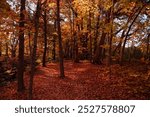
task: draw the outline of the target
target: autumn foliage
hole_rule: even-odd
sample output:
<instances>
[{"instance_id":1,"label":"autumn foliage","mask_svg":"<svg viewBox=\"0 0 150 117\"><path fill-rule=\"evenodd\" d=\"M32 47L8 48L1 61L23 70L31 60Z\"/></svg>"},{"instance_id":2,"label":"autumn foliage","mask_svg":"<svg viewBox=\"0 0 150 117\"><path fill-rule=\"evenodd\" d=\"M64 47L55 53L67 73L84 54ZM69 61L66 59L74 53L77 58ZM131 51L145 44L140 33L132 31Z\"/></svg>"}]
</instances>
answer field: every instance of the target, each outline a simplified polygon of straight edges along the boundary
<instances>
[{"instance_id":1,"label":"autumn foliage","mask_svg":"<svg viewBox=\"0 0 150 117\"><path fill-rule=\"evenodd\" d=\"M0 87L0 99L149 99L150 97L149 90L150 92L150 37L150 2L145 0L1 0L0 5Z\"/></svg>"}]
</instances>

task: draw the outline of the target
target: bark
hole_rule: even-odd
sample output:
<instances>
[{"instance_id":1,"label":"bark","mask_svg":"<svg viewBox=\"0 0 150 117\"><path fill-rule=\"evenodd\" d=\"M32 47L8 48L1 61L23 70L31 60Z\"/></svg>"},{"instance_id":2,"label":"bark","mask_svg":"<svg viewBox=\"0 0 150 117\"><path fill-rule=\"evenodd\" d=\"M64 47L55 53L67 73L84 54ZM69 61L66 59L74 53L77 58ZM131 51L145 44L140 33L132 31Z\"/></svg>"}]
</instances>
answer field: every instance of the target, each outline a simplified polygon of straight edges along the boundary
<instances>
[{"instance_id":1,"label":"bark","mask_svg":"<svg viewBox=\"0 0 150 117\"><path fill-rule=\"evenodd\" d=\"M46 65L46 60L47 46L47 12L45 7L44 12L44 31L43 29L44 33L44 47L43 60L43 64L42 64L44 68ZM46 3L47 3L47 2L46 1Z\"/></svg>"},{"instance_id":2,"label":"bark","mask_svg":"<svg viewBox=\"0 0 150 117\"><path fill-rule=\"evenodd\" d=\"M90 52L90 60L92 63L92 43L91 30L91 12L89 10L89 24L88 28L89 32L89 43L90 47L89 45L90 50L89 48Z\"/></svg>"},{"instance_id":3,"label":"bark","mask_svg":"<svg viewBox=\"0 0 150 117\"><path fill-rule=\"evenodd\" d=\"M110 68L110 74L111 72L111 65L112 57L111 59L112 55L112 46L113 32L113 25L114 15L113 17L114 13L114 0L112 0L113 5L110 10L110 16L108 16L110 20L111 26L110 35L109 33L109 38L108 43L109 41L108 45L109 43L109 51L108 54L109 52L108 59L108 65Z\"/></svg>"},{"instance_id":4,"label":"bark","mask_svg":"<svg viewBox=\"0 0 150 117\"><path fill-rule=\"evenodd\" d=\"M5 47L6 45L5 49L5 53L6 57L10 56L8 54L8 43L6 41L6 43Z\"/></svg>"},{"instance_id":5,"label":"bark","mask_svg":"<svg viewBox=\"0 0 150 117\"><path fill-rule=\"evenodd\" d=\"M53 60L56 60L56 35L54 35L53 38L53 45L52 54ZM57 25L56 27L56 20L54 23L54 31L56 32Z\"/></svg>"},{"instance_id":6,"label":"bark","mask_svg":"<svg viewBox=\"0 0 150 117\"><path fill-rule=\"evenodd\" d=\"M78 36L80 28L80 27L76 21L76 25L75 22L75 18L77 18L78 14L75 9L74 9L72 5L72 1L67 1L68 4L71 10L72 10L73 16L72 30L73 34L72 33L73 37L73 45L72 49L73 47L72 52L72 56L74 60L74 62L78 63L79 61L78 48ZM76 31L75 29L76 27Z\"/></svg>"},{"instance_id":7,"label":"bark","mask_svg":"<svg viewBox=\"0 0 150 117\"><path fill-rule=\"evenodd\" d=\"M70 50L69 45L69 40L66 40L65 45L64 49L65 47L64 51L65 50L64 54L65 52L65 58L69 59L70 58L69 54Z\"/></svg>"},{"instance_id":8,"label":"bark","mask_svg":"<svg viewBox=\"0 0 150 117\"><path fill-rule=\"evenodd\" d=\"M99 27L100 17L100 13L97 18L96 28L94 40L94 54L95 54L97 46L97 40L99 32Z\"/></svg>"},{"instance_id":9,"label":"bark","mask_svg":"<svg viewBox=\"0 0 150 117\"><path fill-rule=\"evenodd\" d=\"M112 7L110 9L110 15L108 15L108 16L110 20L111 28L109 36L109 41L108 39L109 43L108 42L109 46L109 52L107 53L109 53L108 57L108 61L109 73L109 78L111 78L111 73L112 75L111 71L112 72L111 68L112 56L112 47L113 33L113 28L114 14L114 0L112 0Z\"/></svg>"},{"instance_id":10,"label":"bark","mask_svg":"<svg viewBox=\"0 0 150 117\"><path fill-rule=\"evenodd\" d=\"M17 76L18 80L18 90L17 88L18 92L23 92L24 90L25 89L23 75L24 77L23 73L24 75L24 28L25 20L25 16L23 12L24 10L25 12L25 4L26 0L21 0L20 16L19 29L20 27L19 32L19 49L18 64L18 72Z\"/></svg>"},{"instance_id":11,"label":"bark","mask_svg":"<svg viewBox=\"0 0 150 117\"><path fill-rule=\"evenodd\" d=\"M41 12L41 0L38 0L37 5L35 17L35 22L34 26L35 30L33 41L33 47L31 59L31 69L30 73L29 88L29 99L32 99L33 95L32 97L33 93L32 95L33 91L33 80L35 71L35 67L36 55L37 45L37 41L39 29L39 19Z\"/></svg>"},{"instance_id":12,"label":"bark","mask_svg":"<svg viewBox=\"0 0 150 117\"><path fill-rule=\"evenodd\" d=\"M103 48L101 47L104 43L105 42L106 34L105 32L102 32L102 35L100 39L99 38L98 46L97 46L95 54L93 58L93 63L96 64L102 64L102 60L101 62L102 58L102 52Z\"/></svg>"},{"instance_id":13,"label":"bark","mask_svg":"<svg viewBox=\"0 0 150 117\"><path fill-rule=\"evenodd\" d=\"M28 42L29 54L31 58L32 52L31 39L31 33L29 29L28 35L28 39L29 37Z\"/></svg>"},{"instance_id":14,"label":"bark","mask_svg":"<svg viewBox=\"0 0 150 117\"><path fill-rule=\"evenodd\" d=\"M74 62L78 63L79 62L79 58L78 55L79 57L78 53L79 55L78 50L78 38L79 34L78 36L79 32L79 26L75 26L77 27L77 32L74 33Z\"/></svg>"},{"instance_id":15,"label":"bark","mask_svg":"<svg viewBox=\"0 0 150 117\"><path fill-rule=\"evenodd\" d=\"M73 40L74 48L73 46L74 50L73 48L74 58L74 62L78 63L79 62L78 53L78 40L79 34L78 36L80 28L78 22L75 23L75 18L79 17L78 16L77 12L75 12L72 8L73 14ZM75 31L75 29L76 29L76 30Z\"/></svg>"},{"instance_id":16,"label":"bark","mask_svg":"<svg viewBox=\"0 0 150 117\"><path fill-rule=\"evenodd\" d=\"M56 46L56 37L54 35L53 39L53 43L52 56L53 60L56 60L56 48L55 50Z\"/></svg>"},{"instance_id":17,"label":"bark","mask_svg":"<svg viewBox=\"0 0 150 117\"><path fill-rule=\"evenodd\" d=\"M2 56L2 43L0 41L0 56Z\"/></svg>"},{"instance_id":18,"label":"bark","mask_svg":"<svg viewBox=\"0 0 150 117\"><path fill-rule=\"evenodd\" d=\"M96 51L93 58L93 63L96 64L102 64L103 54L103 47L102 46L104 45L107 33L104 31L102 31L102 34L97 46ZM109 10L106 14L105 21L104 23L107 24L110 22L110 16L109 18L110 12Z\"/></svg>"},{"instance_id":19,"label":"bark","mask_svg":"<svg viewBox=\"0 0 150 117\"><path fill-rule=\"evenodd\" d=\"M150 33L147 38L147 42L146 55L146 59L150 60L150 54L149 50L150 44Z\"/></svg>"},{"instance_id":20,"label":"bark","mask_svg":"<svg viewBox=\"0 0 150 117\"><path fill-rule=\"evenodd\" d=\"M57 0L57 27L58 35L59 49L59 55L60 69L60 77L63 78L65 77L64 71L64 67L63 54L62 40L61 33L60 20L60 0Z\"/></svg>"},{"instance_id":21,"label":"bark","mask_svg":"<svg viewBox=\"0 0 150 117\"><path fill-rule=\"evenodd\" d=\"M73 48L72 50L73 46L73 32L74 34L73 27L74 19L72 19L72 11L70 9L69 13L69 17L70 29L70 34L71 38L70 36L70 42L69 55L70 58L73 59L73 55L72 57L73 53Z\"/></svg>"},{"instance_id":22,"label":"bark","mask_svg":"<svg viewBox=\"0 0 150 117\"><path fill-rule=\"evenodd\" d=\"M12 58L16 57L16 49L12 48L11 51L11 56Z\"/></svg>"}]
</instances>

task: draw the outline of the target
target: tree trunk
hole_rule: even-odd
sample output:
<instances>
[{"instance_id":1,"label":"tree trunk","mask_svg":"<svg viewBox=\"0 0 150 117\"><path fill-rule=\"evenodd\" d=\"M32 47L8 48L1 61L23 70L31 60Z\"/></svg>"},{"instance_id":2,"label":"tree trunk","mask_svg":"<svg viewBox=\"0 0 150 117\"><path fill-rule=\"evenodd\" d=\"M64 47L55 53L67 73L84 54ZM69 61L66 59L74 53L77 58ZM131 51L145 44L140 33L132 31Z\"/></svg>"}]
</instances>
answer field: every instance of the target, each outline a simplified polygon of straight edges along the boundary
<instances>
[{"instance_id":1,"label":"tree trunk","mask_svg":"<svg viewBox=\"0 0 150 117\"><path fill-rule=\"evenodd\" d=\"M123 64L124 54L125 47L128 37L130 31L134 23L141 12L144 7L143 5L139 10L138 12L131 23L129 27L125 36L125 37L122 49L120 55L121 56L120 59L120 65L122 65Z\"/></svg>"},{"instance_id":2,"label":"tree trunk","mask_svg":"<svg viewBox=\"0 0 150 117\"><path fill-rule=\"evenodd\" d=\"M150 42L150 34L148 34L147 40L147 44L146 55L146 59L150 60L150 54L149 50Z\"/></svg>"},{"instance_id":3,"label":"tree trunk","mask_svg":"<svg viewBox=\"0 0 150 117\"><path fill-rule=\"evenodd\" d=\"M75 17L76 19L78 15L77 12L76 12L73 10L72 9L73 13L73 54L74 62L78 63L79 62L78 53L78 36L80 28L77 20L76 24L75 22Z\"/></svg>"},{"instance_id":4,"label":"tree trunk","mask_svg":"<svg viewBox=\"0 0 150 117\"><path fill-rule=\"evenodd\" d=\"M96 64L102 64L102 60L101 62L102 56L102 49L104 48L101 47L104 43L105 42L106 34L105 32L102 32L102 35L98 43L98 45L96 49L96 51L93 58L93 63Z\"/></svg>"},{"instance_id":5,"label":"tree trunk","mask_svg":"<svg viewBox=\"0 0 150 117\"><path fill-rule=\"evenodd\" d=\"M25 11L25 4L26 0L21 0L20 16L19 29L20 27L19 32L19 49L18 64L18 75L17 73L18 77L17 75L18 81L18 92L23 92L25 88L24 85L24 80L23 78L24 74L23 76L24 72L24 26L25 22L24 19L25 21L25 16L23 12Z\"/></svg>"},{"instance_id":6,"label":"tree trunk","mask_svg":"<svg viewBox=\"0 0 150 117\"><path fill-rule=\"evenodd\" d=\"M59 48L59 55L60 69L60 77L63 78L65 77L64 71L64 67L63 54L62 40L61 33L60 20L60 0L57 0L57 28L58 34Z\"/></svg>"},{"instance_id":7,"label":"tree trunk","mask_svg":"<svg viewBox=\"0 0 150 117\"><path fill-rule=\"evenodd\" d=\"M53 43L52 56L53 60L56 60L56 48L55 50L56 46L56 36L54 36L53 39Z\"/></svg>"},{"instance_id":8,"label":"tree trunk","mask_svg":"<svg viewBox=\"0 0 150 117\"><path fill-rule=\"evenodd\" d=\"M108 17L110 17L107 19L110 19L111 28L110 33L108 36L109 36L108 43L109 41L108 45L109 43L109 52L107 53L109 53L108 57L108 61L109 73L109 78L111 78L111 76L112 72L111 74L112 69L111 71L112 57L112 47L113 33L113 28L114 14L114 0L112 0L112 7L110 9L110 16L108 13Z\"/></svg>"},{"instance_id":9,"label":"tree trunk","mask_svg":"<svg viewBox=\"0 0 150 117\"><path fill-rule=\"evenodd\" d=\"M5 49L5 53L6 57L10 56L8 54L8 43L6 41Z\"/></svg>"},{"instance_id":10,"label":"tree trunk","mask_svg":"<svg viewBox=\"0 0 150 117\"><path fill-rule=\"evenodd\" d=\"M56 35L54 35L53 38L53 45L52 54L53 60L56 60ZM55 19L54 26L54 30L56 33L57 28L56 30L57 27L56 24L56 20Z\"/></svg>"},{"instance_id":11,"label":"tree trunk","mask_svg":"<svg viewBox=\"0 0 150 117\"><path fill-rule=\"evenodd\" d=\"M16 57L16 50L13 46L11 49L11 56L12 58Z\"/></svg>"},{"instance_id":12,"label":"tree trunk","mask_svg":"<svg viewBox=\"0 0 150 117\"><path fill-rule=\"evenodd\" d=\"M68 47L70 47L69 44L69 40L66 40L64 50L64 54L65 58L69 59L70 58L69 53L70 48Z\"/></svg>"},{"instance_id":13,"label":"tree trunk","mask_svg":"<svg viewBox=\"0 0 150 117\"><path fill-rule=\"evenodd\" d=\"M97 53L96 52L97 44L97 40L99 33L99 27L100 17L100 13L97 17L96 28L95 26L96 29L95 30L94 43L94 50L93 54Z\"/></svg>"},{"instance_id":14,"label":"tree trunk","mask_svg":"<svg viewBox=\"0 0 150 117\"><path fill-rule=\"evenodd\" d=\"M90 47L89 45L90 50L89 48L90 52L90 62L92 62L92 42L91 29L91 12L89 10L89 23L88 27L89 33L89 43Z\"/></svg>"},{"instance_id":15,"label":"tree trunk","mask_svg":"<svg viewBox=\"0 0 150 117\"><path fill-rule=\"evenodd\" d=\"M102 51L103 53L103 47L102 46L104 45L106 36L108 34L104 31L102 31L102 34L97 46L96 51L93 58L93 63L96 64L102 64L103 55ZM106 14L105 21L104 23L107 24L110 22L110 16L109 18L110 12L109 10Z\"/></svg>"},{"instance_id":16,"label":"tree trunk","mask_svg":"<svg viewBox=\"0 0 150 117\"><path fill-rule=\"evenodd\" d=\"M75 25L75 22L73 22L73 27L74 35L73 40L74 38L73 42L74 40L73 44L74 42L74 62L78 63L79 62L78 51L78 40L80 27L79 26L77 21ZM77 19L77 14L75 16Z\"/></svg>"},{"instance_id":17,"label":"tree trunk","mask_svg":"<svg viewBox=\"0 0 150 117\"><path fill-rule=\"evenodd\" d=\"M0 42L0 56L2 56L2 42Z\"/></svg>"},{"instance_id":18,"label":"tree trunk","mask_svg":"<svg viewBox=\"0 0 150 117\"><path fill-rule=\"evenodd\" d=\"M74 33L74 62L78 63L79 62L78 53L78 39L79 29L76 30L78 31Z\"/></svg>"},{"instance_id":19,"label":"tree trunk","mask_svg":"<svg viewBox=\"0 0 150 117\"><path fill-rule=\"evenodd\" d=\"M31 69L30 73L29 88L29 99L32 99L33 85L33 81L35 69L36 54L37 46L37 42L39 27L39 19L41 12L41 0L38 0L37 5L35 17L35 22L34 26L35 30L33 41L33 47L31 59Z\"/></svg>"},{"instance_id":20,"label":"tree trunk","mask_svg":"<svg viewBox=\"0 0 150 117\"><path fill-rule=\"evenodd\" d=\"M31 39L31 33L29 29L28 36L29 40L28 38L28 45L30 58L32 56L32 52Z\"/></svg>"},{"instance_id":21,"label":"tree trunk","mask_svg":"<svg viewBox=\"0 0 150 117\"><path fill-rule=\"evenodd\" d=\"M72 15L73 13L71 9L69 12L69 17L70 31L70 40L69 45L70 43L69 52L69 58L73 59L73 55L72 57L73 53L73 37L74 29L73 31L74 18L73 20Z\"/></svg>"},{"instance_id":22,"label":"tree trunk","mask_svg":"<svg viewBox=\"0 0 150 117\"><path fill-rule=\"evenodd\" d=\"M113 52L114 55L117 51L118 49L119 52L117 53L120 53L122 42L125 35L125 31L124 29L121 35L121 38L118 45L116 47Z\"/></svg>"},{"instance_id":23,"label":"tree trunk","mask_svg":"<svg viewBox=\"0 0 150 117\"><path fill-rule=\"evenodd\" d=\"M45 7L44 12L44 47L43 60L43 67L47 66L46 65L46 60L47 46L47 15L46 11L47 12ZM47 3L48 2L44 3L47 4ZM45 4L45 6L46 6L46 5Z\"/></svg>"}]
</instances>

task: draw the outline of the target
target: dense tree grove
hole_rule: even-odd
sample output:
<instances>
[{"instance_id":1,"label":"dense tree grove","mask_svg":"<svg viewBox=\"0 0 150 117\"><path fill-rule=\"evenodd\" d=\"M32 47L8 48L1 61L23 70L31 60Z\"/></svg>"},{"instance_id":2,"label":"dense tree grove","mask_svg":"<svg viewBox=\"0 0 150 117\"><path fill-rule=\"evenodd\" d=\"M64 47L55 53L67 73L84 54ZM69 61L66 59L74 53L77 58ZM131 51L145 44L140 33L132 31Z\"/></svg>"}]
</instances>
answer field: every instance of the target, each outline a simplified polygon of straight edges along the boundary
<instances>
[{"instance_id":1,"label":"dense tree grove","mask_svg":"<svg viewBox=\"0 0 150 117\"><path fill-rule=\"evenodd\" d=\"M29 86L29 99L32 99L32 93L34 81L34 75L37 65L42 64L43 67L46 67L48 62L59 62L60 76L61 78L65 78L65 73L64 60L72 60L72 62L79 63L84 60L88 60L90 63L100 65L105 65L109 67L109 72L111 75L111 65L116 63L122 66L127 63L131 63L133 61L141 61L146 64L150 64L150 0L1 0L0 5L0 63L5 62L8 66L12 73L14 69L17 74L18 88L18 92L23 92L26 88L24 85L24 72L29 70L30 75Z\"/></svg>"}]
</instances>

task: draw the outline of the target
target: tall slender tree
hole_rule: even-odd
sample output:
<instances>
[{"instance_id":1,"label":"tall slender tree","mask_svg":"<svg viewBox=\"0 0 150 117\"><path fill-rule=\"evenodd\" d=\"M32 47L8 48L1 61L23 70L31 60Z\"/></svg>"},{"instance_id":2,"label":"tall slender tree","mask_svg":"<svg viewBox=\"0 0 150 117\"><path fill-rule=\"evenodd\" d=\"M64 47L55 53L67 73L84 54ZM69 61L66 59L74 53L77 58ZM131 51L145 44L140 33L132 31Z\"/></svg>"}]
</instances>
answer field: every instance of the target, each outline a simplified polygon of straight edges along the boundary
<instances>
[{"instance_id":1,"label":"tall slender tree","mask_svg":"<svg viewBox=\"0 0 150 117\"><path fill-rule=\"evenodd\" d=\"M56 42L57 36L55 35L53 35L53 41L52 39L53 44L51 45L53 45L52 52L52 59L55 60L56 60ZM56 21L55 19L54 23L54 27L53 25L54 29L54 32L56 32L57 28L56 24L57 26Z\"/></svg>"},{"instance_id":2,"label":"tall slender tree","mask_svg":"<svg viewBox=\"0 0 150 117\"><path fill-rule=\"evenodd\" d=\"M64 67L63 54L62 40L61 33L60 20L60 0L57 0L57 31L58 35L59 49L59 55L60 69L60 77L63 78L65 77L64 71Z\"/></svg>"},{"instance_id":3,"label":"tall slender tree","mask_svg":"<svg viewBox=\"0 0 150 117\"><path fill-rule=\"evenodd\" d=\"M29 87L29 99L32 99L33 95L32 96L33 88L33 81L35 69L36 54L37 46L37 41L39 29L39 20L41 12L41 0L38 0L36 10L35 17L35 21L34 25L35 31L33 41L33 47L31 59L31 70L30 74Z\"/></svg>"},{"instance_id":4,"label":"tall slender tree","mask_svg":"<svg viewBox=\"0 0 150 117\"><path fill-rule=\"evenodd\" d=\"M44 47L43 60L43 67L47 66L46 65L46 60L47 46L47 9L46 11L47 0L45 2L44 8L45 6L44 11L44 16L43 14L44 23L44 29L43 27L44 35Z\"/></svg>"},{"instance_id":5,"label":"tall slender tree","mask_svg":"<svg viewBox=\"0 0 150 117\"><path fill-rule=\"evenodd\" d=\"M120 57L121 55L120 60L120 65L124 64L123 63L124 57L124 52L126 43L128 38L129 32L130 32L133 25L138 17L145 6L144 4L142 7L139 7L138 11L134 18L129 26L125 36L123 45L120 52Z\"/></svg>"},{"instance_id":6,"label":"tall slender tree","mask_svg":"<svg viewBox=\"0 0 150 117\"><path fill-rule=\"evenodd\" d=\"M25 13L24 15L25 8L25 4L26 0L21 0L20 15L19 30L19 49L18 64L18 77L17 75L18 81L18 92L23 92L25 88L24 85L24 80L23 78L24 74L23 76L24 72L24 32L25 18Z\"/></svg>"}]
</instances>

